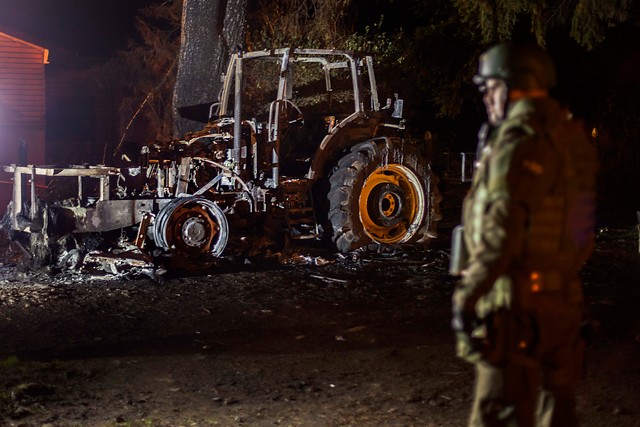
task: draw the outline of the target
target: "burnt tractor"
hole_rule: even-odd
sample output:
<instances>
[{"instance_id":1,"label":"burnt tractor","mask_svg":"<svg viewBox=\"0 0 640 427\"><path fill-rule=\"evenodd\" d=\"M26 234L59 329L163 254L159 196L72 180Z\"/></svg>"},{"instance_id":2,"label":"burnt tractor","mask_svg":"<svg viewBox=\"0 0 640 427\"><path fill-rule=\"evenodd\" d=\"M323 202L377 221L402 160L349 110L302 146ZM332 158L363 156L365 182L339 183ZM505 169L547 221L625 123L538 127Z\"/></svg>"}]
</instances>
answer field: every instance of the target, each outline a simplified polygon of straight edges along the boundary
<instances>
[{"instance_id":1,"label":"burnt tractor","mask_svg":"<svg viewBox=\"0 0 640 427\"><path fill-rule=\"evenodd\" d=\"M135 246L150 256L217 257L257 235L268 235L290 241L298 239L327 239L342 253L370 245L425 244L434 236L439 198L430 166L425 159L423 147L403 139L402 99L380 102L371 58L346 51L287 48L234 54L229 61L218 102L207 106L202 130L166 144L155 143L142 147L138 163L120 167L80 166L59 168L9 165L4 170L14 174L14 194L5 221L13 236L29 237L32 246L54 247L57 242L80 247L87 238L105 240ZM73 194L63 197L41 195L36 184L44 179Z\"/></svg>"}]
</instances>

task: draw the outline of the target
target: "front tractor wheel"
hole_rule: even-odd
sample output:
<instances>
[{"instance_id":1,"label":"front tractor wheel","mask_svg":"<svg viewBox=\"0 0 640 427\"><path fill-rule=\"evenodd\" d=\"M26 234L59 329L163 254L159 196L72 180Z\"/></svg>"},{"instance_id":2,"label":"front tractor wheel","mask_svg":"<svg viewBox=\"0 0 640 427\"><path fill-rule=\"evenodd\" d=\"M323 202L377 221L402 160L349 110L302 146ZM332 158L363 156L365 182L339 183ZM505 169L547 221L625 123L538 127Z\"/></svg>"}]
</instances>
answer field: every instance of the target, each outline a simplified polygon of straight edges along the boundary
<instances>
[{"instance_id":1,"label":"front tractor wheel","mask_svg":"<svg viewBox=\"0 0 640 427\"><path fill-rule=\"evenodd\" d=\"M434 194L435 188L429 167L418 154L415 146L388 139L378 139L356 145L351 151L339 161L337 169L330 178L331 188L329 192L330 211L329 219L333 228L333 240L340 252L348 252L369 244L388 245L417 242L425 243L435 236L435 223L438 197Z\"/></svg>"},{"instance_id":2,"label":"front tractor wheel","mask_svg":"<svg viewBox=\"0 0 640 427\"><path fill-rule=\"evenodd\" d=\"M158 214L155 220L153 232L155 241L158 246L175 254L187 257L205 255L219 257L225 248L228 241L228 223L224 214L217 204L207 199L195 197L176 198L166 205Z\"/></svg>"}]
</instances>

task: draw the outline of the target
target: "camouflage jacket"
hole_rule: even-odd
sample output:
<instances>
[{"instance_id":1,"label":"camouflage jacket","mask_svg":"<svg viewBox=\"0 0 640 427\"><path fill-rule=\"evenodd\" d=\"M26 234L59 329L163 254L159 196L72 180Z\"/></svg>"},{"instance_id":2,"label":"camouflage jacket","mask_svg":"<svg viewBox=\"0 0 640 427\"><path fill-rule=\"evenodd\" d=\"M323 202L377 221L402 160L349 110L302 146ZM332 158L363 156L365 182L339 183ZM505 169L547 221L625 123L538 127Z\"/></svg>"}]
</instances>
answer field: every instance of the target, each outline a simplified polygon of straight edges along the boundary
<instances>
[{"instance_id":1,"label":"camouflage jacket","mask_svg":"<svg viewBox=\"0 0 640 427\"><path fill-rule=\"evenodd\" d=\"M463 204L463 220L467 250L469 254L468 266L453 297L454 308L465 309L473 308L477 317L483 320L489 313L505 308L513 310L526 309L523 295L530 291L539 292L542 286L555 291L565 288L567 281L572 281L589 254L593 243L593 222L595 175L595 153L588 138L581 128L560 105L549 97L517 100L510 107L503 123L493 131L482 152L470 191ZM571 286L570 300L579 301L581 296L580 286ZM544 286L536 280L544 275Z\"/></svg>"}]
</instances>

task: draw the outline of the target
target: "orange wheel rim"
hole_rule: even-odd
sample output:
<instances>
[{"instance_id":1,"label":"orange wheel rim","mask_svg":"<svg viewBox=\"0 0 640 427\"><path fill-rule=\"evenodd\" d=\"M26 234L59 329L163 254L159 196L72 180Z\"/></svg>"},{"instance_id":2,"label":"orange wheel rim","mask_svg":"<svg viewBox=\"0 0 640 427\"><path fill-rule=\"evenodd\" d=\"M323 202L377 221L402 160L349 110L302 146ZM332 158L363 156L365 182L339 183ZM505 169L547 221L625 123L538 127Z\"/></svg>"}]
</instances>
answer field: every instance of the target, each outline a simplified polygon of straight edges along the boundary
<instances>
[{"instance_id":1,"label":"orange wheel rim","mask_svg":"<svg viewBox=\"0 0 640 427\"><path fill-rule=\"evenodd\" d=\"M422 220L425 210L425 198L422 184L418 176L408 168L399 164L391 164L376 169L367 178L363 185L359 200L359 215L365 233L373 240L379 243L392 244L405 242L415 235Z\"/></svg>"}]
</instances>

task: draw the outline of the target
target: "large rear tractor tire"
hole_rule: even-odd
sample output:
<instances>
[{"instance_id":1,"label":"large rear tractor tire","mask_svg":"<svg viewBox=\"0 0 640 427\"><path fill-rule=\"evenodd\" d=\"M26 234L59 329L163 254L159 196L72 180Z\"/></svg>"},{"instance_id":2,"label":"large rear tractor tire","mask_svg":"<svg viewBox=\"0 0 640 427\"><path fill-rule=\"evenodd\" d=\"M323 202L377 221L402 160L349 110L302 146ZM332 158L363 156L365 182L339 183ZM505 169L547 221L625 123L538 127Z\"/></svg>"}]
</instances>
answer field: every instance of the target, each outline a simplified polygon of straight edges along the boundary
<instances>
[{"instance_id":1,"label":"large rear tractor tire","mask_svg":"<svg viewBox=\"0 0 640 427\"><path fill-rule=\"evenodd\" d=\"M367 245L374 244L381 246L409 243L418 243L425 244L436 236L436 223L439 219L438 206L440 199L436 186L435 178L429 166L419 154L415 146L396 139L379 138L358 144L338 162L338 166L329 179L330 185L328 196L330 206L328 215L333 231L333 241L339 251L346 253Z\"/></svg>"}]
</instances>

